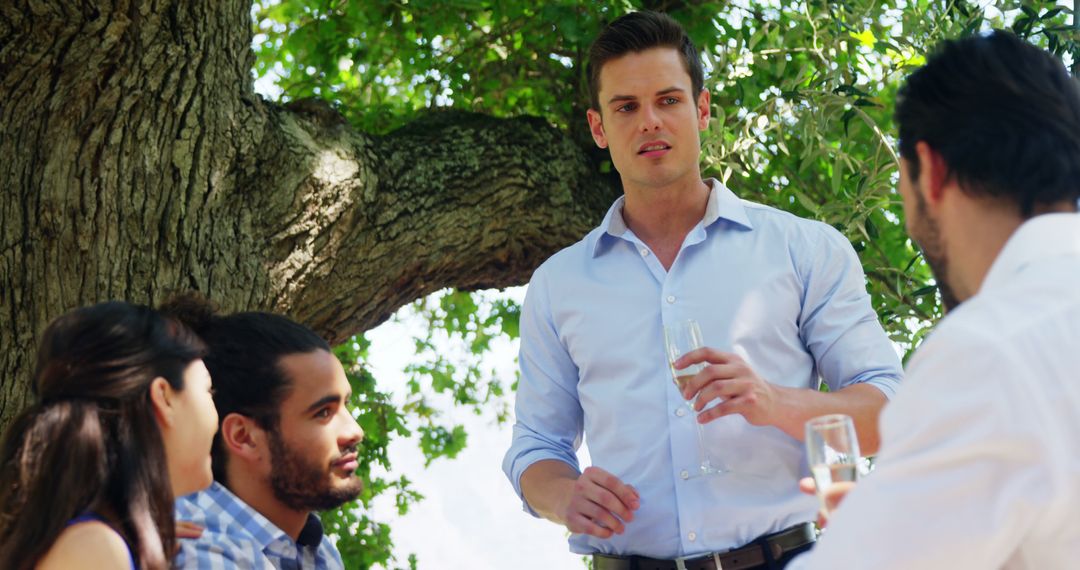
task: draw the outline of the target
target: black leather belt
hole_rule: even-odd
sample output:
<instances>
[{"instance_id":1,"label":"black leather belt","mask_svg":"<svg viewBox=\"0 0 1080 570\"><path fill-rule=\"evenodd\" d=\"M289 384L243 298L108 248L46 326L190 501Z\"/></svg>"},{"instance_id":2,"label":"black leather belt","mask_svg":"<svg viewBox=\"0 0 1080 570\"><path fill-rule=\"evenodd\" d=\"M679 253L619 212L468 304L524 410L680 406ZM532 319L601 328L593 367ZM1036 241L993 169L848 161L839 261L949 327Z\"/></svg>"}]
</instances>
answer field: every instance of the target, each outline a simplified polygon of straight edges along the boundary
<instances>
[{"instance_id":1,"label":"black leather belt","mask_svg":"<svg viewBox=\"0 0 1080 570\"><path fill-rule=\"evenodd\" d=\"M808 522L759 538L747 545L727 552L674 560L655 559L641 556L617 556L593 554L593 570L745 570L765 565L768 559L779 560L786 553L816 541L816 534L813 525Z\"/></svg>"}]
</instances>

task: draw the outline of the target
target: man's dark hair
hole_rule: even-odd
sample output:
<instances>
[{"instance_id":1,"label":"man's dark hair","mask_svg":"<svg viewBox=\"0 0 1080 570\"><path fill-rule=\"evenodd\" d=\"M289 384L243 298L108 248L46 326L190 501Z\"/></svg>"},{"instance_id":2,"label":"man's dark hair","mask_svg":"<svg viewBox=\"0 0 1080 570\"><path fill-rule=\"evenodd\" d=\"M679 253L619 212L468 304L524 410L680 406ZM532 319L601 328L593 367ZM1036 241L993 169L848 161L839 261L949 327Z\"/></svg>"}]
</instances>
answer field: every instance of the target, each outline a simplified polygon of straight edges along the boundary
<instances>
[{"instance_id":1,"label":"man's dark hair","mask_svg":"<svg viewBox=\"0 0 1080 570\"><path fill-rule=\"evenodd\" d=\"M180 321L196 333L207 346L208 353L203 359L213 381L215 403L220 421L233 412L252 418L262 428L275 433L279 426L280 406L291 390L291 381L280 366L280 359L286 356L330 349L326 341L308 328L282 316L263 312L244 312L221 316L211 303L197 294L188 293L171 297L160 309L163 313ZM212 452L212 463L215 480L227 485L226 472L227 455L219 431L215 437Z\"/></svg>"},{"instance_id":2,"label":"man's dark hair","mask_svg":"<svg viewBox=\"0 0 1080 570\"><path fill-rule=\"evenodd\" d=\"M627 14L616 19L605 28L594 41L590 47L587 68L591 107L597 111L601 109L599 99L601 69L607 62L633 52L639 52L658 47L671 47L679 52L690 77L694 98L702 91L704 84L704 74L698 51L681 25L666 14L648 11L640 11Z\"/></svg>"},{"instance_id":3,"label":"man's dark hair","mask_svg":"<svg viewBox=\"0 0 1080 570\"><path fill-rule=\"evenodd\" d=\"M1080 198L1080 84L1055 57L1005 31L995 31L988 34L944 42L924 67L913 73L899 91L895 117L898 126L900 155L909 161L911 176L917 179L919 170L916 143L923 140L941 155L949 171L966 193L1004 199L1014 202L1025 219L1042 207Z\"/></svg>"}]
</instances>

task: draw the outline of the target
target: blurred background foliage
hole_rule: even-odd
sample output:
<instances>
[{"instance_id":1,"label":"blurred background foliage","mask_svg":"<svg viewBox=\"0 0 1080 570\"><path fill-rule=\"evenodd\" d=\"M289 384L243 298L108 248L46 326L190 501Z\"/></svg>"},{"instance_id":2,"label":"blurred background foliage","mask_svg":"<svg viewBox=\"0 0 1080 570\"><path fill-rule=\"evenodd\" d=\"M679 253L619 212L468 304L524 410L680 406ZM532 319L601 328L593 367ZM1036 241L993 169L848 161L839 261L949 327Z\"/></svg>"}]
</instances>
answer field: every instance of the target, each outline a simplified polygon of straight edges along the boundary
<instances>
[{"instance_id":1,"label":"blurred background foliage","mask_svg":"<svg viewBox=\"0 0 1080 570\"><path fill-rule=\"evenodd\" d=\"M877 316L905 358L942 313L931 273L905 234L900 199L894 190L898 169L891 108L903 76L922 63L939 40L1006 27L1075 65L1080 39L1069 2L973 2L940 0L748 1L725 2L604 0L547 2L456 0L264 0L253 4L255 76L261 89L282 102L312 97L332 102L355 128L374 135L387 133L434 109L453 108L503 117L543 116L587 149L592 146L584 118L588 102L584 63L589 42L606 22L637 8L665 11L682 22L703 54L715 117L703 141L702 171L723 181L741 197L829 223L846 235L860 255ZM411 554L395 552L390 525L373 519L370 506L376 496L390 494L402 515L421 497L404 474L395 474L386 450L393 439L414 437L429 462L454 457L468 441L462 426L445 424L431 398L449 396L454 404L505 422L515 381L484 368L484 356L497 336L517 338L519 306L500 292L443 291L401 310L428 325L415 340L416 358L407 368L407 404L398 406L364 367L369 345L362 335L336 349L354 384L356 411L367 435L361 467L367 486L360 501L324 515L328 530L336 534L348 568L414 568L425 565Z\"/></svg>"}]
</instances>

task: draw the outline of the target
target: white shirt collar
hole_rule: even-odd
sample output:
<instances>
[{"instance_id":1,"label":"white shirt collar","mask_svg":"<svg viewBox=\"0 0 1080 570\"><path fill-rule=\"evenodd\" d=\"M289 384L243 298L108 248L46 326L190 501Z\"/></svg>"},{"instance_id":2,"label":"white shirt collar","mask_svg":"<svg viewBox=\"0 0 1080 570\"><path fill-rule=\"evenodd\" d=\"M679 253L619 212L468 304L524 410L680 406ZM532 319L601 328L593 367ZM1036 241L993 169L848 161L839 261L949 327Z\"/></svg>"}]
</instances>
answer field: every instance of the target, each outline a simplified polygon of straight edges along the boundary
<instances>
[{"instance_id":1,"label":"white shirt collar","mask_svg":"<svg viewBox=\"0 0 1080 570\"><path fill-rule=\"evenodd\" d=\"M1044 259L1070 255L1080 255L1080 213L1056 213L1035 216L1022 224L1007 241L1002 250L994 261L980 289L982 291L999 286L1033 262Z\"/></svg>"}]
</instances>

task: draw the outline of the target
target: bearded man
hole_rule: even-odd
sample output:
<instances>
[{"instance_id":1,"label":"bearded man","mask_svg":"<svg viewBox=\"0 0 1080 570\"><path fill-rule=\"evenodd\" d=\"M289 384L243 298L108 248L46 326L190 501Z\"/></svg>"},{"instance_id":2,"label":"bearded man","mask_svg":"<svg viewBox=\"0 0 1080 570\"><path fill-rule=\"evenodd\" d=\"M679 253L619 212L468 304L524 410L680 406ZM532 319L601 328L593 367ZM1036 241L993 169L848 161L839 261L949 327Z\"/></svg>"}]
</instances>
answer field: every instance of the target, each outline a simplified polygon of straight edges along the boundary
<instances>
[{"instance_id":1,"label":"bearded man","mask_svg":"<svg viewBox=\"0 0 1080 570\"><path fill-rule=\"evenodd\" d=\"M327 570L343 568L341 557L313 511L333 509L358 497L363 485L355 472L358 467L357 447L364 435L349 409L351 389L341 363L331 354L328 344L311 330L280 315L257 312L218 315L206 301L189 294L169 301L161 310L187 324L205 341L210 354L204 359L214 381L214 400L221 420L211 453L215 482L206 490L176 500L176 519L204 527L200 538L182 540L176 568L306 569Z\"/></svg>"}]
</instances>

